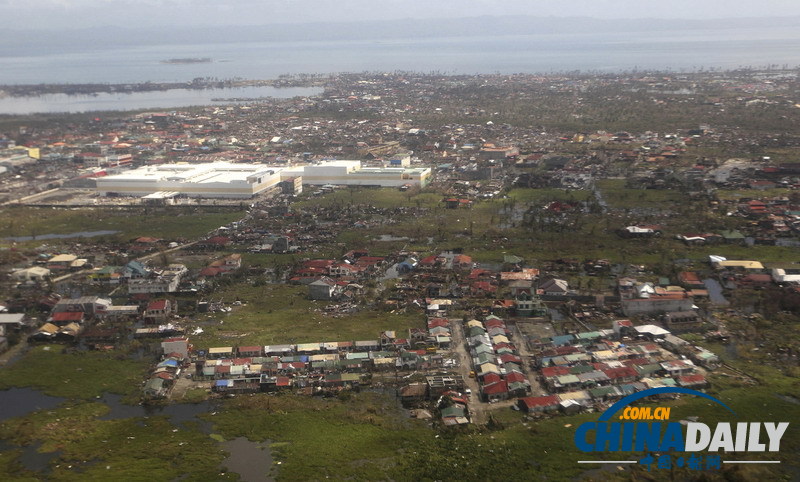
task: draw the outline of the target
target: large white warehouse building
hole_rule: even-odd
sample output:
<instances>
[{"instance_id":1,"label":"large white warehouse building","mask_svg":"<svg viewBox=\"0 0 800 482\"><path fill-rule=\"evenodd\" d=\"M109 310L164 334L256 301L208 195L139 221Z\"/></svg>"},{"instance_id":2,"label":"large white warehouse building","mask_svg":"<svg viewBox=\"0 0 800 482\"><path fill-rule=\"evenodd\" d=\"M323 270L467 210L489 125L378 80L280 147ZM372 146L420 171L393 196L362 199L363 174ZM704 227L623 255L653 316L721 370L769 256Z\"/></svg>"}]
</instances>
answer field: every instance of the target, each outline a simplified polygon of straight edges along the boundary
<instances>
[{"instance_id":1,"label":"large white warehouse building","mask_svg":"<svg viewBox=\"0 0 800 482\"><path fill-rule=\"evenodd\" d=\"M431 172L430 168L386 167L362 167L360 161L354 160L337 160L319 164L288 168L281 173L284 178L302 176L302 184L307 185L316 185L333 184L331 185L398 187L406 184L423 186L428 183Z\"/></svg>"},{"instance_id":2,"label":"large white warehouse building","mask_svg":"<svg viewBox=\"0 0 800 482\"><path fill-rule=\"evenodd\" d=\"M346 185L398 187L408 184L422 186L426 185L431 174L430 168L389 167L385 168L361 168L361 161L341 160L312 165L284 168L258 164L243 164L224 162L200 164L166 164L141 167L120 174L97 178L97 192L103 195L113 194L127 196L187 195L191 197L232 198L249 198L288 179L301 178L303 185Z\"/></svg>"},{"instance_id":3,"label":"large white warehouse building","mask_svg":"<svg viewBox=\"0 0 800 482\"><path fill-rule=\"evenodd\" d=\"M262 164L242 164L223 162L201 164L167 164L141 167L116 175L97 178L97 192L104 195L111 193L128 196L143 196L160 192L176 193L196 197L249 198L281 182L280 172L282 168L272 167Z\"/></svg>"}]
</instances>

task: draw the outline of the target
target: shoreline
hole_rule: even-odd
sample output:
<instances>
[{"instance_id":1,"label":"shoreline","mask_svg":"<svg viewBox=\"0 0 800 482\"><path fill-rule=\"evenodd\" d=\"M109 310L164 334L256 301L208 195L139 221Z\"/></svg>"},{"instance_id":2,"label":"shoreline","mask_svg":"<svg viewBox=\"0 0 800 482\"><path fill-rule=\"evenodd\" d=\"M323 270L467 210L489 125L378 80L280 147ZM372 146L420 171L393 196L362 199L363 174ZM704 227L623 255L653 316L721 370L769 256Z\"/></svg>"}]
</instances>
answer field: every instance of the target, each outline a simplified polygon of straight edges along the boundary
<instances>
[{"instance_id":1,"label":"shoreline","mask_svg":"<svg viewBox=\"0 0 800 482\"><path fill-rule=\"evenodd\" d=\"M287 77L278 79L229 79L225 80L209 79L196 79L186 82L161 82L119 83L47 84L12 84L0 85L0 98L8 98L33 97L50 94L81 95L89 95L105 93L113 93L126 94L172 90L176 89L189 90L224 89L229 88L256 87L269 87L280 88L321 86L328 76L303 78Z\"/></svg>"}]
</instances>

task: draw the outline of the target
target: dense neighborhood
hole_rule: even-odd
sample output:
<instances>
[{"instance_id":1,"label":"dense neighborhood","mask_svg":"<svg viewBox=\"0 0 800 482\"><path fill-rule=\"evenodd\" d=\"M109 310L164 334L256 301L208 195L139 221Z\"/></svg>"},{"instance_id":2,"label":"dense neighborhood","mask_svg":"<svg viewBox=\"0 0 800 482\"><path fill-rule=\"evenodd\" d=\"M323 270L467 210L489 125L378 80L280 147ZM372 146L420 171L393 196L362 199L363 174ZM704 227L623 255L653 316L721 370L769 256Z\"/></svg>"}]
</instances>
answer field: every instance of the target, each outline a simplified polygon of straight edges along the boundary
<instances>
[{"instance_id":1,"label":"dense neighborhood","mask_svg":"<svg viewBox=\"0 0 800 482\"><path fill-rule=\"evenodd\" d=\"M215 416L214 437L232 439L246 432L238 424L251 420L261 440L285 441L251 416L260 410L289 434L280 417L316 420L327 410L357 429L402 432L414 423L431 452L448 453L454 440L477 451L509 449L549 437L571 440L571 424L632 394L658 387L688 388L730 398L782 396L778 403L795 403L800 347L796 334L800 312L800 175L797 134L780 128L798 117L796 70L533 76L532 75L346 74L313 77L305 82L325 88L320 96L262 100L182 110L112 114L65 122L29 122L0 129L0 362L11 375L56 355L71 387L75 371L103 386L86 397L97 399L122 391L132 403L163 411L197 402ZM643 401L685 407L687 418L708 414L675 394ZM417 446L399 439L405 457ZM279 444L274 453L298 463ZM48 374L29 386L47 388ZM127 378L108 373L123 365Z\"/></svg>"}]
</instances>

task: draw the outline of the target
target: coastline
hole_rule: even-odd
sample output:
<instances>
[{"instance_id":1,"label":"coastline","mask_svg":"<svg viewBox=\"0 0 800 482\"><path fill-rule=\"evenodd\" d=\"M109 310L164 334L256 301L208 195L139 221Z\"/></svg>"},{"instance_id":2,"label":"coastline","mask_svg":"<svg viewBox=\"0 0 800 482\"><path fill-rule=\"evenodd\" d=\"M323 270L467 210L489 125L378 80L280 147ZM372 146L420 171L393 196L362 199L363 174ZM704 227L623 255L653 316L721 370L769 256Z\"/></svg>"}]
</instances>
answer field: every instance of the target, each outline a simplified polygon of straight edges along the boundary
<instances>
[{"instance_id":1,"label":"coastline","mask_svg":"<svg viewBox=\"0 0 800 482\"><path fill-rule=\"evenodd\" d=\"M112 94L128 94L146 92L164 91L176 89L191 90L222 89L257 87L287 88L294 87L318 87L323 85L325 79L320 77L313 78L285 77L278 79L230 79L222 80L197 78L187 82L149 82L127 83L84 83L12 84L0 85L0 98L13 97L32 97L51 94L78 95L91 95L103 93Z\"/></svg>"}]
</instances>

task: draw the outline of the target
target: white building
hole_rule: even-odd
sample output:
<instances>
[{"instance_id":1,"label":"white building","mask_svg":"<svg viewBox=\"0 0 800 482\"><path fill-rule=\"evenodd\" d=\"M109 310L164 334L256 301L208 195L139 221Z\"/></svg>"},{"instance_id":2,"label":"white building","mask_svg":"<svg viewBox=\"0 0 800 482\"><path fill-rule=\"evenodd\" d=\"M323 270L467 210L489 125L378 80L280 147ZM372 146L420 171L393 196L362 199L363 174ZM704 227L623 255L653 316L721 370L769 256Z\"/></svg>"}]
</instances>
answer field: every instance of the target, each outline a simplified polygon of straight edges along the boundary
<instances>
[{"instance_id":1,"label":"white building","mask_svg":"<svg viewBox=\"0 0 800 482\"><path fill-rule=\"evenodd\" d=\"M194 197L249 198L267 189L277 185L281 180L281 168L268 166L263 164L241 164L225 162L200 164L168 164L142 167L119 174L96 179L98 194L107 195L111 193L128 196L146 196L161 192L177 193Z\"/></svg>"},{"instance_id":2,"label":"white building","mask_svg":"<svg viewBox=\"0 0 800 482\"><path fill-rule=\"evenodd\" d=\"M285 169L281 174L285 178L296 177L302 177L303 185L322 185L329 184L333 185L356 186L400 187L406 184L424 186L428 183L431 172L430 168L386 167L362 167L360 161L354 160L338 160L312 165Z\"/></svg>"},{"instance_id":3,"label":"white building","mask_svg":"<svg viewBox=\"0 0 800 482\"><path fill-rule=\"evenodd\" d=\"M794 283L792 284L800 283L800 267L788 267L786 268L774 268L771 273L773 281L777 283Z\"/></svg>"},{"instance_id":4,"label":"white building","mask_svg":"<svg viewBox=\"0 0 800 482\"><path fill-rule=\"evenodd\" d=\"M147 201L166 201L178 195L197 197L236 198L249 198L265 190L277 186L282 180L301 179L303 185L328 185L398 187L409 185L426 186L431 175L431 168L385 167L362 167L359 160L338 160L318 164L286 168L269 166L262 164L240 164L225 162L198 164L169 164L141 167L120 174L97 178L97 192L102 195L114 194L128 196L141 196Z\"/></svg>"},{"instance_id":5,"label":"white building","mask_svg":"<svg viewBox=\"0 0 800 482\"><path fill-rule=\"evenodd\" d=\"M35 266L29 268L16 270L11 273L11 278L17 282L33 284L44 281L50 276L51 272L49 269Z\"/></svg>"},{"instance_id":6,"label":"white building","mask_svg":"<svg viewBox=\"0 0 800 482\"><path fill-rule=\"evenodd\" d=\"M128 294L141 294L146 293L151 294L176 292L183 277L188 273L188 269L182 264L171 264L154 277L131 279L128 283Z\"/></svg>"}]
</instances>

